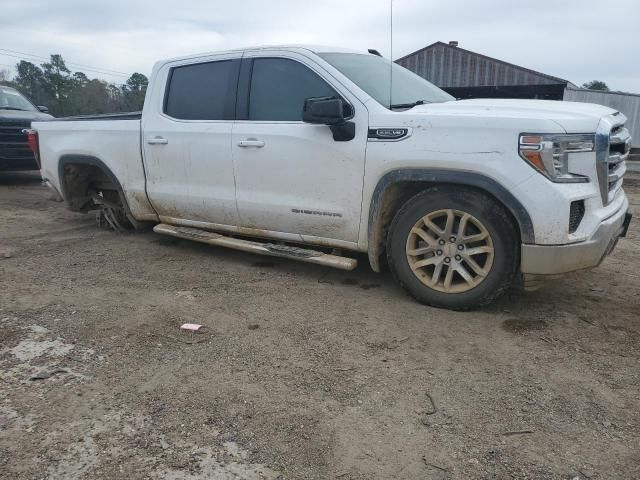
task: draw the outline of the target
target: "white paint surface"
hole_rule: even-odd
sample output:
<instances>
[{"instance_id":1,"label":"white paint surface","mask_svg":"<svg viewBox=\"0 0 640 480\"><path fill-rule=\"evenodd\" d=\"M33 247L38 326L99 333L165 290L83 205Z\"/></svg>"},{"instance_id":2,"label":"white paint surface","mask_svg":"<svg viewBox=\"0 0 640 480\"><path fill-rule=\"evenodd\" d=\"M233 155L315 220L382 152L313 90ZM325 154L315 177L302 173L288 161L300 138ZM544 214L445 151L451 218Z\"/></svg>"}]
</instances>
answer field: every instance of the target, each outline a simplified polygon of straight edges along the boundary
<instances>
[{"instance_id":1,"label":"white paint surface","mask_svg":"<svg viewBox=\"0 0 640 480\"><path fill-rule=\"evenodd\" d=\"M56 178L58 156L67 153L84 153L102 158L122 183L134 214L146 219L151 208L144 195L145 171L147 178L146 192L166 223L183 224L249 235L284 239L368 251L369 213L377 184L386 173L399 169L436 169L479 174L495 181L513 194L531 215L537 244L566 244L590 238L600 221L624 203L624 192L606 207L600 201L594 153L580 154L580 173L589 177L590 183L570 184L552 183L523 161L516 150L520 133L592 133L603 119L614 119L615 110L599 105L549 101L484 99L425 104L403 111L389 111L314 52L330 50L324 47L288 47L259 48L190 56L158 62L153 70L143 113L141 146L139 121L88 121L35 123L35 128L42 133L43 174ZM188 122L172 120L161 112L169 67L217 59L244 57L286 57L304 64L323 78L355 107L356 137L348 142L335 142L327 126L292 122ZM408 128L412 134L404 140L391 142L366 142L368 128ZM573 200L584 200L588 210L578 232L568 234L568 210ZM238 142L254 137L265 144L262 148L237 148ZM146 139L159 135L169 139L168 145L147 145ZM139 153L142 146L145 170Z\"/></svg>"}]
</instances>

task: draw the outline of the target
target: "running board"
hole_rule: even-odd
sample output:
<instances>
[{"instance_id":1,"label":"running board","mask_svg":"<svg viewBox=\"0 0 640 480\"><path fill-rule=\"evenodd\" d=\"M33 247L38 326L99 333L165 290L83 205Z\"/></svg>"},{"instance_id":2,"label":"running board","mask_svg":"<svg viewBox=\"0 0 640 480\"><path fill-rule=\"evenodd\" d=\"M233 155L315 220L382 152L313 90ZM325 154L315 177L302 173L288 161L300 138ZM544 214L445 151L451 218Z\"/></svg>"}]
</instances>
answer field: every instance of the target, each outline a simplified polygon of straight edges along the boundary
<instances>
[{"instance_id":1,"label":"running board","mask_svg":"<svg viewBox=\"0 0 640 480\"><path fill-rule=\"evenodd\" d=\"M319 251L279 244L257 242L230 237L217 233L188 227L174 226L166 224L158 224L153 228L154 232L179 238L196 241L210 245L220 246L261 255L293 259L304 262L327 266L343 270L354 270L357 265L357 260L350 258L328 254Z\"/></svg>"}]
</instances>

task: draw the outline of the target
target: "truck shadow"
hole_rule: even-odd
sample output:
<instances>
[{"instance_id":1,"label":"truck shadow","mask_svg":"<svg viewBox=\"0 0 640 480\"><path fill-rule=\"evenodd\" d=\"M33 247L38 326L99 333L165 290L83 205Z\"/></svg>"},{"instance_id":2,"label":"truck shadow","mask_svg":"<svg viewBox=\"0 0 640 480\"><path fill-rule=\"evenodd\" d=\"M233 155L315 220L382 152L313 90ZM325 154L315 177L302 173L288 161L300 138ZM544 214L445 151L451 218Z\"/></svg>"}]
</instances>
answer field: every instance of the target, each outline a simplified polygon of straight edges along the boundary
<instances>
[{"instance_id":1,"label":"truck shadow","mask_svg":"<svg viewBox=\"0 0 640 480\"><path fill-rule=\"evenodd\" d=\"M393 302L399 302L420 305L417 301L404 291L394 279L383 257L382 271L378 274L370 268L367 254L348 252L348 256L357 259L359 265L352 271L344 271L323 266L309 264L290 259L256 255L250 253L206 245L197 242L160 235L149 232L149 241L164 250L163 254L180 258L197 256L205 267L216 269L223 265L230 271L251 269L255 272L252 277L257 283L273 281L276 276L293 276L302 284L315 284L320 288L328 288L350 295L364 295L368 298L372 295ZM476 318L479 312L502 316L506 320L503 326L505 331L520 333L531 330L543 330L550 325L548 321L543 321L536 316L541 305L545 305L549 289L553 290L553 284L535 292L524 292L521 288L514 286L492 304L469 311L456 312L460 317ZM426 309L431 309L434 314L442 309L421 305Z\"/></svg>"},{"instance_id":2,"label":"truck shadow","mask_svg":"<svg viewBox=\"0 0 640 480\"><path fill-rule=\"evenodd\" d=\"M26 171L22 172L0 172L0 186L11 186L30 185L40 183L42 179L39 171Z\"/></svg>"}]
</instances>

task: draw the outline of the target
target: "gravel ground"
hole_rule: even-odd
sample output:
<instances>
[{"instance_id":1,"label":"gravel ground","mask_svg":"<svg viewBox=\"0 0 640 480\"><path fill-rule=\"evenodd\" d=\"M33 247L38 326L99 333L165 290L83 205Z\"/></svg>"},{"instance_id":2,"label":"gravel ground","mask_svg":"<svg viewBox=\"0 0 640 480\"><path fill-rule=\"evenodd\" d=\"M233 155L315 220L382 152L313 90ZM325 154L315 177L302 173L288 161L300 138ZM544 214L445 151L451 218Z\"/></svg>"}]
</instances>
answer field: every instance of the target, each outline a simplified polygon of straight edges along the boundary
<instances>
[{"instance_id":1,"label":"gravel ground","mask_svg":"<svg viewBox=\"0 0 640 480\"><path fill-rule=\"evenodd\" d=\"M376 479L505 479L640 479L640 175L631 174L626 184L637 219L612 256L595 270L571 274L535 293L513 292L489 308L465 314L417 305L384 274L371 273L363 256L356 272L346 272L215 248L148 233L123 235L95 228L93 216L70 213L53 200L33 175L0 175L0 477L8 479ZM206 332L191 336L178 330L184 321L205 324Z\"/></svg>"}]
</instances>

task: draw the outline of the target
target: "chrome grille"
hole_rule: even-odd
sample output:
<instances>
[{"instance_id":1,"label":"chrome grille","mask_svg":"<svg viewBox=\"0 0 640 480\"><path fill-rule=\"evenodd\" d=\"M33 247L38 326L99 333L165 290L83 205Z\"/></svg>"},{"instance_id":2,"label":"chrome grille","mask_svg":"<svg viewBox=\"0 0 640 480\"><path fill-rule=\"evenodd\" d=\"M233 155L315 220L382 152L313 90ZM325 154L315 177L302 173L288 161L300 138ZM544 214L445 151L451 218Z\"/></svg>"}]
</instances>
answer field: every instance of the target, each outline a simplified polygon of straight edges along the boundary
<instances>
[{"instance_id":1,"label":"chrome grille","mask_svg":"<svg viewBox=\"0 0 640 480\"><path fill-rule=\"evenodd\" d=\"M623 125L619 125L612 128L609 138L609 152L607 164L607 203L612 201L622 186L624 175L626 171L626 159L628 158L631 148L631 137L627 128Z\"/></svg>"},{"instance_id":2,"label":"chrome grille","mask_svg":"<svg viewBox=\"0 0 640 480\"><path fill-rule=\"evenodd\" d=\"M22 130L30 128L30 121L16 120L0 120L0 160L13 161L26 161L33 160L33 154L29 148L27 141L27 136Z\"/></svg>"}]
</instances>

